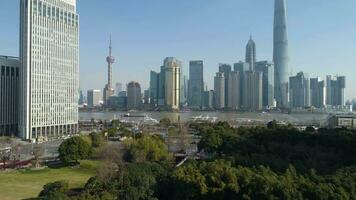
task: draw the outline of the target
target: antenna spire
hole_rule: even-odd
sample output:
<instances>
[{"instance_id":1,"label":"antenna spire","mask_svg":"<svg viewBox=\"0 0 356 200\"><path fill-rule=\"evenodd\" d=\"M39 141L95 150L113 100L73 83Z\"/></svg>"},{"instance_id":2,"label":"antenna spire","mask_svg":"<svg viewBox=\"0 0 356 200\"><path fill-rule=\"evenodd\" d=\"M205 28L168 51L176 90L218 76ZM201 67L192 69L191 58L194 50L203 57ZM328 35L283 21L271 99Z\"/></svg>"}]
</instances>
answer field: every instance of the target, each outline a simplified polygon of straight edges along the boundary
<instances>
[{"instance_id":1,"label":"antenna spire","mask_svg":"<svg viewBox=\"0 0 356 200\"><path fill-rule=\"evenodd\" d=\"M111 35L110 33L110 39L109 50L109 54L111 57L112 53L112 40Z\"/></svg>"}]
</instances>

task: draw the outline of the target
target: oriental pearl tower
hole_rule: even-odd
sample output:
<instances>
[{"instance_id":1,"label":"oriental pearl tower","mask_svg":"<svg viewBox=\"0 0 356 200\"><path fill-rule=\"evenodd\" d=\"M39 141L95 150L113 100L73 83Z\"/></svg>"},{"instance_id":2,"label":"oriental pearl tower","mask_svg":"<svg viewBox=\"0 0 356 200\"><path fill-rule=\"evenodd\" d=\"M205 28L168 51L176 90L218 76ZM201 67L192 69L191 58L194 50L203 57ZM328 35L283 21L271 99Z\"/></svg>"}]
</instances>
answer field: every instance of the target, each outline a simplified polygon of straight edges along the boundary
<instances>
[{"instance_id":1,"label":"oriental pearl tower","mask_svg":"<svg viewBox=\"0 0 356 200\"><path fill-rule=\"evenodd\" d=\"M106 85L104 89L104 93L103 95L104 99L104 103L107 107L108 105L108 103L109 97L114 95L114 89L112 87L112 66L115 62L115 58L112 55L112 48L111 35L110 37L109 52L109 56L107 56L106 60L108 64L108 80Z\"/></svg>"}]
</instances>

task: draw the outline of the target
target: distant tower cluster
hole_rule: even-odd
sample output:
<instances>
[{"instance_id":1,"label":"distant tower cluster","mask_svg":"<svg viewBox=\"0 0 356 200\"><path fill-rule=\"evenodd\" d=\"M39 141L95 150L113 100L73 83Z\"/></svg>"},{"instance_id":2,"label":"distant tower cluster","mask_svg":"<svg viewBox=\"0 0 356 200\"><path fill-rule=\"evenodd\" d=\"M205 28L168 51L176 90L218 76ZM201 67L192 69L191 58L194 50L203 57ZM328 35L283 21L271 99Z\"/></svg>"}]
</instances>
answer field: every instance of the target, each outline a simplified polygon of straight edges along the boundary
<instances>
[{"instance_id":1,"label":"distant tower cluster","mask_svg":"<svg viewBox=\"0 0 356 200\"><path fill-rule=\"evenodd\" d=\"M182 62L173 57L168 57L164 59L163 64L159 73L151 71L150 78L150 87L149 96L151 105L155 107L168 109L169 110L177 110L180 108L182 96L184 96L180 94L185 91L185 84L181 84L183 80L184 82L184 78L182 78Z\"/></svg>"},{"instance_id":2,"label":"distant tower cluster","mask_svg":"<svg viewBox=\"0 0 356 200\"><path fill-rule=\"evenodd\" d=\"M103 95L104 99L104 104L107 105L108 105L109 97L114 96L114 90L112 86L112 66L115 62L115 58L112 55L112 46L111 35L110 37L109 51L109 55L106 59L106 60L108 64L108 80L106 86L105 86Z\"/></svg>"}]
</instances>

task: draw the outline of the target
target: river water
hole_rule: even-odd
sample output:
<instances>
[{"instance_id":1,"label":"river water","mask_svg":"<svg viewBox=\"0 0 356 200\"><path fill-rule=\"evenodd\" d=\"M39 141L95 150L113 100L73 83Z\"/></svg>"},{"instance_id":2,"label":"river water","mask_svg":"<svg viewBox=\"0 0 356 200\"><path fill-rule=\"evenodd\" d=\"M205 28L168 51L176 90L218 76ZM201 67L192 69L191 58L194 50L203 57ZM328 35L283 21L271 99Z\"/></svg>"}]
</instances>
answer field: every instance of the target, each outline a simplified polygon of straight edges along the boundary
<instances>
[{"instance_id":1,"label":"river water","mask_svg":"<svg viewBox=\"0 0 356 200\"><path fill-rule=\"evenodd\" d=\"M173 121L177 121L179 117L181 121L186 122L190 120L194 117L198 117L198 116L215 118L220 121L227 121L231 123L242 124L264 124L270 121L275 120L296 125L317 125L321 126L325 125L327 120L328 116L327 114L313 113L294 113L290 114L276 113L258 113L236 112L199 112L193 111L191 112L178 113L172 112L139 112L131 113L131 115L138 115L147 116L154 119L159 120L163 118L167 118ZM118 119L125 114L128 114L125 112L79 112L79 116L80 120L89 120L93 119L100 120L107 120Z\"/></svg>"}]
</instances>

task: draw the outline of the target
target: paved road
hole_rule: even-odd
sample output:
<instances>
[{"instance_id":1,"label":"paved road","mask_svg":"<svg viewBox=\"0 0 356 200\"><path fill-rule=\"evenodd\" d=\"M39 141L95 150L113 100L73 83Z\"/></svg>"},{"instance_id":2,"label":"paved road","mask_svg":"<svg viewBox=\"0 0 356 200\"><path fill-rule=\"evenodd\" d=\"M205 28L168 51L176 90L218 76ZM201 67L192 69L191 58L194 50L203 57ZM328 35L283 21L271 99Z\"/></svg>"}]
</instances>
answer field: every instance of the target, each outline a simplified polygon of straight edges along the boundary
<instances>
[{"instance_id":1,"label":"paved road","mask_svg":"<svg viewBox=\"0 0 356 200\"><path fill-rule=\"evenodd\" d=\"M23 160L27 160L33 158L33 151L34 147L38 146L42 148L44 152L42 157L53 157L58 156L58 149L59 145L64 141L62 140L54 140L56 141L43 142L45 143L37 144L24 144L20 145L20 150L21 154L20 159Z\"/></svg>"}]
</instances>

